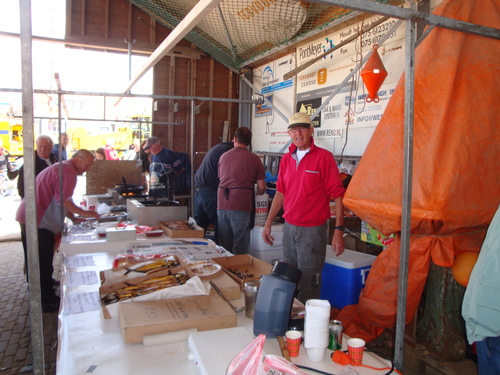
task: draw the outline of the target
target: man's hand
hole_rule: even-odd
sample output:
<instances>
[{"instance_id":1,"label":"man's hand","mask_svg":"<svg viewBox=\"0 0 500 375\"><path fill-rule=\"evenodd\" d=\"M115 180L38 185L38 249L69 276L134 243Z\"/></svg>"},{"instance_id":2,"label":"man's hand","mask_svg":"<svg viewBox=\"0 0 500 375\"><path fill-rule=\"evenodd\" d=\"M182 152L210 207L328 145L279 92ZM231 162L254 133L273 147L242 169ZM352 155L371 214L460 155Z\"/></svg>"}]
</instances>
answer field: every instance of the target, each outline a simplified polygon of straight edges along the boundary
<instances>
[{"instance_id":1,"label":"man's hand","mask_svg":"<svg viewBox=\"0 0 500 375\"><path fill-rule=\"evenodd\" d=\"M100 218L100 216L96 211L92 210L84 210L81 216L87 218L95 218L96 220Z\"/></svg>"},{"instance_id":2,"label":"man's hand","mask_svg":"<svg viewBox=\"0 0 500 375\"><path fill-rule=\"evenodd\" d=\"M331 243L334 254L337 256L341 255L344 252L345 248L343 233L342 231L337 229L338 230L334 230L334 233L332 239L332 243Z\"/></svg>"},{"instance_id":3,"label":"man's hand","mask_svg":"<svg viewBox=\"0 0 500 375\"><path fill-rule=\"evenodd\" d=\"M271 226L266 226L268 225L264 226L264 229L262 233L263 240L268 244L271 245L273 245L274 238L271 234Z\"/></svg>"}]
</instances>

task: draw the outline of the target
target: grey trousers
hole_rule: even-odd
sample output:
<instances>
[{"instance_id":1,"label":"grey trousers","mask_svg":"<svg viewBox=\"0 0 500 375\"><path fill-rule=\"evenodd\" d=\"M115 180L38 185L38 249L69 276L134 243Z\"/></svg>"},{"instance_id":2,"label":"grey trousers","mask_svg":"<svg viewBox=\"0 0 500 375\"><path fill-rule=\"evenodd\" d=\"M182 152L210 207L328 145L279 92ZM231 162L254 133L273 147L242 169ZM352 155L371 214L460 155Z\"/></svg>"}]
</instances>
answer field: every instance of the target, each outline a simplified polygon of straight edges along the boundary
<instances>
[{"instance_id":1,"label":"grey trousers","mask_svg":"<svg viewBox=\"0 0 500 375\"><path fill-rule=\"evenodd\" d=\"M236 255L243 254L247 254L249 249L249 243L251 223L251 212L247 212L232 210L218 210L217 213L218 217L219 237L220 246Z\"/></svg>"},{"instance_id":2,"label":"grey trousers","mask_svg":"<svg viewBox=\"0 0 500 375\"><path fill-rule=\"evenodd\" d=\"M327 240L326 223L320 226L310 227L296 226L285 222L283 232L284 262L297 267L302 271L302 275L299 285L297 299L304 303L310 299L317 299L320 295L322 270L325 262Z\"/></svg>"}]
</instances>

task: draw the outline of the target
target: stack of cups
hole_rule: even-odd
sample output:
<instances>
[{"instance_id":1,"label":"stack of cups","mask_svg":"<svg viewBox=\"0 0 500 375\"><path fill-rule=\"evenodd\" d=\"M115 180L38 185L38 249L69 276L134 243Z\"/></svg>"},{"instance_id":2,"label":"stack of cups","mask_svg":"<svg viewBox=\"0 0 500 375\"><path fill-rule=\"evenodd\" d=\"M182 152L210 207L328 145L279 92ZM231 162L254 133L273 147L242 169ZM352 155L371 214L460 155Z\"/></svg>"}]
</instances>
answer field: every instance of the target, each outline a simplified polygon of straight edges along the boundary
<instances>
[{"instance_id":1,"label":"stack of cups","mask_svg":"<svg viewBox=\"0 0 500 375\"><path fill-rule=\"evenodd\" d=\"M309 360L313 362L318 362L323 360L329 340L329 330L330 312L331 308L330 303L326 300L312 299L307 301L306 300L305 313L304 336L304 345Z\"/></svg>"}]
</instances>

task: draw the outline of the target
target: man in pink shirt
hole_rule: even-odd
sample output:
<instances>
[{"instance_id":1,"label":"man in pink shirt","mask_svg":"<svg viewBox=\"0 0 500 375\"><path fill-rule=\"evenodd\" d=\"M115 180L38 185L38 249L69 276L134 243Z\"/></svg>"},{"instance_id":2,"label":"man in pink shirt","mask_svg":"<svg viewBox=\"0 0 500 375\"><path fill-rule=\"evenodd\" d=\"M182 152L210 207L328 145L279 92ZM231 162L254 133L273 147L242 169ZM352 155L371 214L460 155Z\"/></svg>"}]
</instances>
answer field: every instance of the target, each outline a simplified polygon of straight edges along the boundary
<instances>
[{"instance_id":1,"label":"man in pink shirt","mask_svg":"<svg viewBox=\"0 0 500 375\"><path fill-rule=\"evenodd\" d=\"M302 271L297 298L304 303L309 299L320 298L321 275L325 260L327 240L326 221L330 218L329 199L335 200L337 213L343 213L342 199L345 190L342 183L337 165L331 152L315 145L313 137L314 128L308 115L300 112L290 116L288 130L293 143L289 148L289 152L282 157L278 173L277 188L262 235L265 242L272 245L274 239L271 235L271 224L278 213L283 207L285 223L283 231L284 262L295 266ZM336 224L332 242L333 251L339 256L344 250L344 216L338 214L336 218Z\"/></svg>"},{"instance_id":2,"label":"man in pink shirt","mask_svg":"<svg viewBox=\"0 0 500 375\"><path fill-rule=\"evenodd\" d=\"M89 170L94 161L94 156L90 151L82 149L76 152L69 161L62 161L62 177L63 195L60 197L60 186L59 164L54 164L41 171L36 178L36 202L37 212L40 277L42 308L43 312L56 312L59 308L59 299L52 288L53 256L56 235L60 233L66 217L74 221L82 220L74 218L75 213L83 218L100 217L96 212L83 210L72 202L72 197L77 181L77 176L82 174ZM23 199L16 213L16 219L20 224L26 264L28 259L27 254L25 198ZM63 209L61 216L61 205Z\"/></svg>"}]
</instances>

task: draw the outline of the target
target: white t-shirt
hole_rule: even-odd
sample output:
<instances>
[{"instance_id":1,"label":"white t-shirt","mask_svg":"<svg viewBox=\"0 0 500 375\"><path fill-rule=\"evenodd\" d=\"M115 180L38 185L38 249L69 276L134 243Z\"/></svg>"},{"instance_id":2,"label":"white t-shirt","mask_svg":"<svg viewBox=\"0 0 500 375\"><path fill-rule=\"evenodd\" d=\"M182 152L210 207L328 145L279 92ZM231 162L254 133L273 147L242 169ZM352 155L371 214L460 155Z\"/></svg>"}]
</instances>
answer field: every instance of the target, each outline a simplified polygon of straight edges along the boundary
<instances>
[{"instance_id":1,"label":"white t-shirt","mask_svg":"<svg viewBox=\"0 0 500 375\"><path fill-rule=\"evenodd\" d=\"M307 153L310 151L310 148L309 148L305 150L301 150L297 149L296 153L298 161L300 162L301 160L305 155Z\"/></svg>"}]
</instances>

